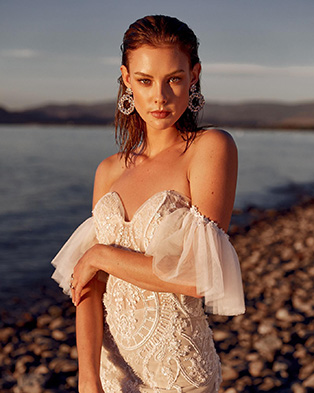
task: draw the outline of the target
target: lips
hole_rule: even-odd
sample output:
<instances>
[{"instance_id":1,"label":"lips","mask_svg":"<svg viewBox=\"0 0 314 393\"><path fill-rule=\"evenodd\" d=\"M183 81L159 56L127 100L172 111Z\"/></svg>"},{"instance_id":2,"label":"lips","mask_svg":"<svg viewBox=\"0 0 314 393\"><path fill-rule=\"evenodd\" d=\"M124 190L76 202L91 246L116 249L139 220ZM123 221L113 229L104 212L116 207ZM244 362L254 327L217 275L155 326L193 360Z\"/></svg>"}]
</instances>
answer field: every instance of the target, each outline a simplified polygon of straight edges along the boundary
<instances>
[{"instance_id":1,"label":"lips","mask_svg":"<svg viewBox=\"0 0 314 393\"><path fill-rule=\"evenodd\" d=\"M152 111L151 113L153 117L157 118L158 119L163 119L167 117L171 112L167 111Z\"/></svg>"}]
</instances>

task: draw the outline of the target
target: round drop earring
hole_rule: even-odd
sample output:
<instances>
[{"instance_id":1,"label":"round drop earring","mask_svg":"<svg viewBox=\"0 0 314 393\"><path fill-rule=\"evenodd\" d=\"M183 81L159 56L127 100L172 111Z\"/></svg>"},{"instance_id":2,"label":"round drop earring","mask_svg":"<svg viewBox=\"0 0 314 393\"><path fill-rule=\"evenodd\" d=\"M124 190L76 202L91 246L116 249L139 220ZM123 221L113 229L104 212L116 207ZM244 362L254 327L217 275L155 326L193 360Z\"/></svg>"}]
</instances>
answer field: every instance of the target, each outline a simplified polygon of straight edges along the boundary
<instances>
[{"instance_id":1,"label":"round drop earring","mask_svg":"<svg viewBox=\"0 0 314 393\"><path fill-rule=\"evenodd\" d=\"M205 104L205 100L203 95L198 91L197 92L197 88L195 84L194 83L191 87L190 92L188 107L189 108L191 112L197 113L198 112L203 108Z\"/></svg>"},{"instance_id":2,"label":"round drop earring","mask_svg":"<svg viewBox=\"0 0 314 393\"><path fill-rule=\"evenodd\" d=\"M125 115L130 115L133 111L135 106L134 105L133 93L131 89L127 87L125 93L121 96L118 102L118 110ZM126 104L127 101L127 106Z\"/></svg>"}]
</instances>

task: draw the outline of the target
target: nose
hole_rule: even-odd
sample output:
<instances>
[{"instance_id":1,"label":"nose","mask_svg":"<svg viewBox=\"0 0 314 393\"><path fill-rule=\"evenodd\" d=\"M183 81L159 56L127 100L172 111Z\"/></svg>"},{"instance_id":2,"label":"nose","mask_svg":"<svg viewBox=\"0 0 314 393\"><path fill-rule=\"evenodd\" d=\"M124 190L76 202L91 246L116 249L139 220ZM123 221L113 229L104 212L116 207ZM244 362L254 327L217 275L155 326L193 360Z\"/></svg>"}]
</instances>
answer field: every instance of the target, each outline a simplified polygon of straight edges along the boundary
<instances>
[{"instance_id":1,"label":"nose","mask_svg":"<svg viewBox=\"0 0 314 393\"><path fill-rule=\"evenodd\" d=\"M155 103L161 105L159 104L164 104L168 101L167 100L166 86L162 83L158 84L156 84L154 95L155 97Z\"/></svg>"}]
</instances>

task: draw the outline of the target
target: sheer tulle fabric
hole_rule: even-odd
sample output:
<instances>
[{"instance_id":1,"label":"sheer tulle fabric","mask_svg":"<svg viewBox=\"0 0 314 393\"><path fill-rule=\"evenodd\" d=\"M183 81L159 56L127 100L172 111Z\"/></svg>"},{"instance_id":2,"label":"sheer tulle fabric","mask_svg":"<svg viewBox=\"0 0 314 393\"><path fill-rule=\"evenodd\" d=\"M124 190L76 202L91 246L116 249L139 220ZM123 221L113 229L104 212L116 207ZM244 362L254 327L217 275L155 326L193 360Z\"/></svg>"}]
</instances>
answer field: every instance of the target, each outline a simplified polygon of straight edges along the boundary
<instances>
[{"instance_id":1,"label":"sheer tulle fabric","mask_svg":"<svg viewBox=\"0 0 314 393\"><path fill-rule=\"evenodd\" d=\"M145 252L146 255L153 256L153 272L164 281L185 285L195 285L199 295L204 296L206 311L221 315L237 315L245 312L241 273L239 262L235 251L229 240L228 235L213 222L201 215L193 205L190 209L180 208L162 218ZM95 231L94 218L90 217L79 226L52 261L52 263L56 269L52 277L60 286L67 295L71 295L70 286L71 275L77 262L89 248L98 243Z\"/></svg>"},{"instance_id":2,"label":"sheer tulle fabric","mask_svg":"<svg viewBox=\"0 0 314 393\"><path fill-rule=\"evenodd\" d=\"M86 251L97 243L94 222L94 218L90 217L81 224L75 231L52 261L53 266L56 268L52 276L53 279L58 282L64 293L71 296L70 285L71 275L76 264Z\"/></svg>"},{"instance_id":3,"label":"sheer tulle fabric","mask_svg":"<svg viewBox=\"0 0 314 393\"><path fill-rule=\"evenodd\" d=\"M183 285L195 285L199 295L205 298L206 311L221 315L236 315L244 313L245 309L240 266L237 255L229 240L228 235L213 222L201 215L193 205L189 210L184 208L178 209L166 216L159 225L146 251L146 255L153 255L153 271L161 280Z\"/></svg>"}]
</instances>

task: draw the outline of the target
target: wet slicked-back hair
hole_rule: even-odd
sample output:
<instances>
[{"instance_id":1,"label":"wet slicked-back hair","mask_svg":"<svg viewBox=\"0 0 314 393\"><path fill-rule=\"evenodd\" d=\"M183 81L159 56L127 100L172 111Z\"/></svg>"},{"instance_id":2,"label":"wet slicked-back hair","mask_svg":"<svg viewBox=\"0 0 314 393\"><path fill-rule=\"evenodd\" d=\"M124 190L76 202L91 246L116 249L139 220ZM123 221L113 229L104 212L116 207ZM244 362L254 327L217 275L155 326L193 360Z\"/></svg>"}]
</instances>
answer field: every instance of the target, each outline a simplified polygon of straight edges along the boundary
<instances>
[{"instance_id":1,"label":"wet slicked-back hair","mask_svg":"<svg viewBox=\"0 0 314 393\"><path fill-rule=\"evenodd\" d=\"M184 23L173 17L161 15L152 15L140 19L130 25L123 38L123 43L121 44L122 60L122 64L129 70L129 55L131 51L139 48L144 45L155 47L168 46L178 46L182 52L186 54L189 60L191 69L199 62L198 51L199 42L193 31ZM133 156L142 152L146 146L146 124L135 109L130 115L125 115L116 109L115 120L115 132L117 144L119 145L120 153L124 156L126 164L131 160ZM199 130L197 126L197 114L192 112L187 108L175 125L180 132L182 137L186 142L186 150L191 143ZM118 94L117 103L126 90L126 87L121 76L118 81L120 84ZM200 91L199 80L196 85Z\"/></svg>"}]
</instances>

